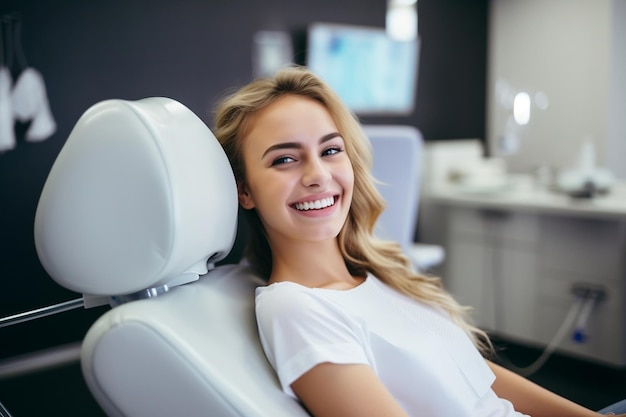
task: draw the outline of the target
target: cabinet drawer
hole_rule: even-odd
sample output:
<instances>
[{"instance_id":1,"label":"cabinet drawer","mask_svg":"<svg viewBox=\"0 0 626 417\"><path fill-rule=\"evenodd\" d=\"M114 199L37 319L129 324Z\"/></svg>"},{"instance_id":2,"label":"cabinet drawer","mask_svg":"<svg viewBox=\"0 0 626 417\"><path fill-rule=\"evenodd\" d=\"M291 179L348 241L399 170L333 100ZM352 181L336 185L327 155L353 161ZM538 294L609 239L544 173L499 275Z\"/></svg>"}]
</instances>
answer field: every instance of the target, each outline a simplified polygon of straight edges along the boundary
<instances>
[{"instance_id":1,"label":"cabinet drawer","mask_svg":"<svg viewBox=\"0 0 626 417\"><path fill-rule=\"evenodd\" d=\"M616 309L623 304L625 289L623 280L614 280L602 275L594 274L586 274L578 272L574 273L572 272L547 268L542 268L541 273L537 280L538 295L544 297L548 297L554 300L558 299L564 302L569 302L574 299L573 288L575 285L588 284L595 287L600 286L604 288L607 294L607 298L604 302L614 305Z\"/></svg>"},{"instance_id":2,"label":"cabinet drawer","mask_svg":"<svg viewBox=\"0 0 626 417\"><path fill-rule=\"evenodd\" d=\"M624 225L622 221L595 219L545 217L542 222L543 237L541 246L542 264L547 268L594 276L605 277L601 280L616 279L621 268L624 256Z\"/></svg>"},{"instance_id":3,"label":"cabinet drawer","mask_svg":"<svg viewBox=\"0 0 626 417\"><path fill-rule=\"evenodd\" d=\"M463 236L478 239L485 237L495 238L501 241L533 243L537 242L539 238L540 224L540 218L534 214L488 209L455 208L450 211L450 220L449 227L453 236L457 237Z\"/></svg>"}]
</instances>

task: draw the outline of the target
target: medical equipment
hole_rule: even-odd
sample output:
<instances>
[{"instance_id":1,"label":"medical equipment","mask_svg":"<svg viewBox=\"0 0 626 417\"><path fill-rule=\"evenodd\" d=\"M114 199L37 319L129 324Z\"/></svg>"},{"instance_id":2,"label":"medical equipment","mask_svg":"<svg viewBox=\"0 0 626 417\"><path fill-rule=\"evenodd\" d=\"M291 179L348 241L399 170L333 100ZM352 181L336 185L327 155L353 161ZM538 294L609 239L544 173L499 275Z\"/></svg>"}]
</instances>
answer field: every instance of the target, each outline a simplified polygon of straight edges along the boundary
<instances>
[{"instance_id":1,"label":"medical equipment","mask_svg":"<svg viewBox=\"0 0 626 417\"><path fill-rule=\"evenodd\" d=\"M565 339L568 333L571 334L572 340L578 343L585 343L589 337L588 320L598 302L605 300L607 296L604 286L585 283L577 283L571 288L574 295L574 300L563 322L541 354L532 364L524 367L519 367L508 361L507 366L519 374L528 377L534 374L540 370Z\"/></svg>"},{"instance_id":2,"label":"medical equipment","mask_svg":"<svg viewBox=\"0 0 626 417\"><path fill-rule=\"evenodd\" d=\"M96 321L82 343L81 363L85 380L96 400L109 416L273 416L308 416L304 408L282 392L258 342L254 309L254 290L261 282L245 265L214 266L229 253L235 237L238 205L234 177L224 151L205 124L187 108L173 99L157 97L137 101L109 100L93 105L78 121L53 166L40 198L35 221L35 243L43 266L58 283L84 295L83 300L90 305L108 303L114 307Z\"/></svg>"},{"instance_id":3,"label":"medical equipment","mask_svg":"<svg viewBox=\"0 0 626 417\"><path fill-rule=\"evenodd\" d=\"M5 319L5 326L82 306L112 305L112 309L99 318L84 338L80 355L83 374L92 394L109 416L151 416L192 415L297 417L308 415L298 402L283 394L259 344L254 313L254 289L263 282L244 265L214 266L230 251L235 236L238 204L233 174L223 150L204 123L188 109L174 100L156 97L137 101L109 100L94 105L81 116L54 164L42 192L35 219L35 243L43 266L57 283L83 295L81 299ZM390 129L381 130L368 129L375 142L382 132L386 140ZM414 219L417 207L413 204L407 218ZM414 130L408 142L414 146Z\"/></svg>"}]
</instances>

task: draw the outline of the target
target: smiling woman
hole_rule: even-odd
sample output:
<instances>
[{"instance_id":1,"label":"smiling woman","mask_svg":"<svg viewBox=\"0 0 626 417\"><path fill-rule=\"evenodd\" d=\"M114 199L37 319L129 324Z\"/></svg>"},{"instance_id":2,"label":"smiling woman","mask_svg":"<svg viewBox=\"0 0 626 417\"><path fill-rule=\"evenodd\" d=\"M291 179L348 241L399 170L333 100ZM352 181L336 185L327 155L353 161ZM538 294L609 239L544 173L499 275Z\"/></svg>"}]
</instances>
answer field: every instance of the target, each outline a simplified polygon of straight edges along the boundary
<instances>
[{"instance_id":1,"label":"smiling woman","mask_svg":"<svg viewBox=\"0 0 626 417\"><path fill-rule=\"evenodd\" d=\"M273 78L254 81L224 100L217 111L216 136L226 151L236 177L240 204L251 223L252 237L248 245L248 260L268 284L256 289L256 315L260 339L268 359L276 371L284 392L300 400L314 416L476 416L591 417L598 414L556 395L482 357L493 354L486 334L466 321L465 310L443 288L438 278L415 273L397 243L379 240L373 233L374 224L385 206L371 176L370 145L358 122L326 84L305 68L287 68Z\"/></svg>"}]
</instances>

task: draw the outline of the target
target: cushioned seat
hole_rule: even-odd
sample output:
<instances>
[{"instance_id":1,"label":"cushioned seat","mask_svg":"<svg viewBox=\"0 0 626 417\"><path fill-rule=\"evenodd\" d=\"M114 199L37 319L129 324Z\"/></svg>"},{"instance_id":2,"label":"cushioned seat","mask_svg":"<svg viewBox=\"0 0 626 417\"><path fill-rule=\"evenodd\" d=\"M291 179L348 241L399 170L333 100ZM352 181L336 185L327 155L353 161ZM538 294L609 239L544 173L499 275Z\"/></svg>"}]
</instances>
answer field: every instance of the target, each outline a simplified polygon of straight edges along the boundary
<instances>
[{"instance_id":1,"label":"cushioned seat","mask_svg":"<svg viewBox=\"0 0 626 417\"><path fill-rule=\"evenodd\" d=\"M168 98L150 98L138 101L106 100L88 109L75 126L53 166L43 190L35 218L35 243L42 264L56 282L83 295L87 305L110 304L112 309L96 320L82 343L81 360L84 377L96 400L109 416L220 416L271 417L308 415L298 402L281 392L275 374L265 358L258 339L254 310L254 290L261 281L243 265L214 266L231 251L237 227L237 194L233 174L223 150L206 125L184 105Z\"/></svg>"},{"instance_id":2,"label":"cushioned seat","mask_svg":"<svg viewBox=\"0 0 626 417\"><path fill-rule=\"evenodd\" d=\"M379 236L398 242L403 248L417 270L426 272L441 264L445 258L445 249L438 245L414 241L418 215L423 151L423 138L419 130L413 126L397 125L365 125L363 129L370 140L373 150L373 174L379 182L378 188L387 203L387 207L380 217L376 226L376 232Z\"/></svg>"}]
</instances>

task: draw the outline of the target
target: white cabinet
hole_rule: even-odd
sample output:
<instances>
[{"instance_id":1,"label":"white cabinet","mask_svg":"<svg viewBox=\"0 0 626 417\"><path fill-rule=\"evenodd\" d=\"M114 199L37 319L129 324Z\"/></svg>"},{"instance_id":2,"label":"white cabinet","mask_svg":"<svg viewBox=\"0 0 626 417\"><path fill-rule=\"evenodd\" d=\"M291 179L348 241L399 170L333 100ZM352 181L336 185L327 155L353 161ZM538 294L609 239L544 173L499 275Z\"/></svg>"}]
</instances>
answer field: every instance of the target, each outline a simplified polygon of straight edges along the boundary
<instances>
[{"instance_id":1,"label":"white cabinet","mask_svg":"<svg viewBox=\"0 0 626 417\"><path fill-rule=\"evenodd\" d=\"M588 337L583 343L575 342L569 333L560 346L560 350L567 353L615 365L626 365L626 278L625 274L626 244L626 217L578 215L572 212L565 213L537 210L521 210L501 204L456 204L453 199L438 201L441 229L439 239L446 247L446 263L441 272L445 286L463 304L473 307L473 318L479 326L504 337L540 346L548 344L562 324L575 300L572 288L578 284L598 286L606 290L607 298L596 305L587 323Z\"/></svg>"}]
</instances>

